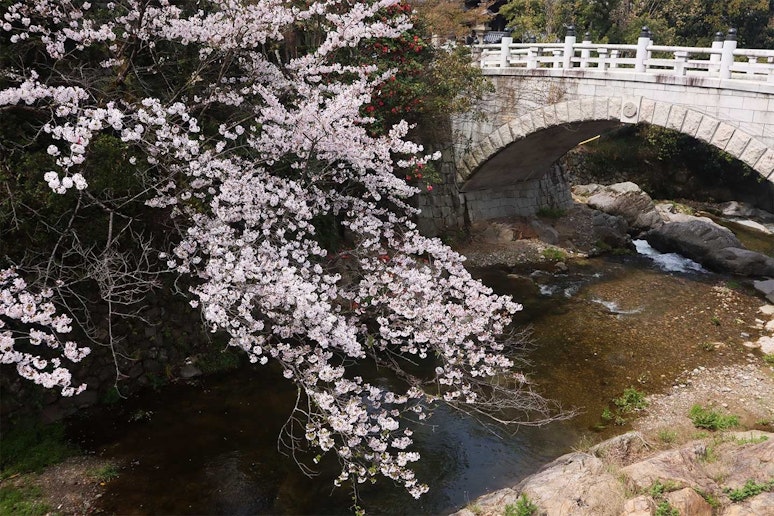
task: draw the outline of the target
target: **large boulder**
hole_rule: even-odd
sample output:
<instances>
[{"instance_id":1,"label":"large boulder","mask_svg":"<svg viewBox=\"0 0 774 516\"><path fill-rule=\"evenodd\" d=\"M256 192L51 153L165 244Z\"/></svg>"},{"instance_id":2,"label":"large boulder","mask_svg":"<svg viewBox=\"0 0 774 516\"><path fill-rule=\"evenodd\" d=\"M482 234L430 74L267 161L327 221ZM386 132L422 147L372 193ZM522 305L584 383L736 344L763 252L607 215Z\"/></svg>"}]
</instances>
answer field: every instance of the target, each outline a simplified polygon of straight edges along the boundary
<instances>
[{"instance_id":1,"label":"large boulder","mask_svg":"<svg viewBox=\"0 0 774 516\"><path fill-rule=\"evenodd\" d=\"M649 195L640 189L635 183L629 182L611 184L598 190L588 198L587 203L590 207L609 214L623 217L631 228L638 231L644 231L662 226L663 221Z\"/></svg>"},{"instance_id":2,"label":"large boulder","mask_svg":"<svg viewBox=\"0 0 774 516\"><path fill-rule=\"evenodd\" d=\"M774 275L774 259L760 253L744 249L743 245L730 230L705 219L695 218L691 220L668 223L645 234L645 238L651 246L661 252L675 252L694 260L713 270L748 276L763 276Z\"/></svg>"},{"instance_id":3,"label":"large boulder","mask_svg":"<svg viewBox=\"0 0 774 516\"><path fill-rule=\"evenodd\" d=\"M710 255L709 260L706 265L710 268L717 270L745 276L774 276L774 259L764 254L741 248L730 247L715 251Z\"/></svg>"},{"instance_id":4,"label":"large boulder","mask_svg":"<svg viewBox=\"0 0 774 516\"><path fill-rule=\"evenodd\" d=\"M595 242L602 243L612 248L629 248L632 244L630 236L628 234L628 225L626 221L623 217L608 214L597 210L592 217L592 231Z\"/></svg>"}]
</instances>

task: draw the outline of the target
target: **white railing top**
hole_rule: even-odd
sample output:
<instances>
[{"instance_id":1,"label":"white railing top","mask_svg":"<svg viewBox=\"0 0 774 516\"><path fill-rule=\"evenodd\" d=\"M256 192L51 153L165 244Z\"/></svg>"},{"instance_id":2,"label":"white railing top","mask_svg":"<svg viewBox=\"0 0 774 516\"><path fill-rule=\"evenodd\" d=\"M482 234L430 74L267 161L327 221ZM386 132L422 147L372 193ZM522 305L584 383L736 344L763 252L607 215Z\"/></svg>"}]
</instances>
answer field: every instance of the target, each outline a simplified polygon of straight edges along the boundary
<instances>
[{"instance_id":1,"label":"white railing top","mask_svg":"<svg viewBox=\"0 0 774 516\"><path fill-rule=\"evenodd\" d=\"M568 35L563 43L514 43L511 37L503 37L500 43L475 45L480 55L480 67L502 75L509 69L535 70L540 69L570 69L599 74L641 73L645 74L702 77L727 80L762 81L774 83L774 50L737 48L736 33L732 29L724 41L716 40L711 47L696 47L655 45L649 36L642 35L636 44L597 44L587 41L577 42L575 35Z\"/></svg>"}]
</instances>

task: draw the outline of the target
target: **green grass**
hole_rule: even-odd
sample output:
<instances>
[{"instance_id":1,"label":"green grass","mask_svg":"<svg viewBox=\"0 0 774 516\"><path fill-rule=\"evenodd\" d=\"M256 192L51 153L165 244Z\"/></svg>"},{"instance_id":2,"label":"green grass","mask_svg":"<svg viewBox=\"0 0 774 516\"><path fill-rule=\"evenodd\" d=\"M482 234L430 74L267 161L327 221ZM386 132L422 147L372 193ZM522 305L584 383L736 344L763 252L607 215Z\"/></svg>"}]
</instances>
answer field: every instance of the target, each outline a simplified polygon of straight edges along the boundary
<instances>
[{"instance_id":1,"label":"green grass","mask_svg":"<svg viewBox=\"0 0 774 516\"><path fill-rule=\"evenodd\" d=\"M0 480L16 474L39 471L47 466L61 461L77 452L77 448L65 440L63 425L59 423L46 425L37 422L26 421L18 423L10 429L5 429L0 437L0 448L2 452L0 456Z\"/></svg>"},{"instance_id":2,"label":"green grass","mask_svg":"<svg viewBox=\"0 0 774 516\"><path fill-rule=\"evenodd\" d=\"M667 444L672 443L676 440L677 436L676 431L663 429L658 432L658 437L662 442Z\"/></svg>"},{"instance_id":3,"label":"green grass","mask_svg":"<svg viewBox=\"0 0 774 516\"><path fill-rule=\"evenodd\" d=\"M764 361L768 364L774 366L774 353L769 353L771 354L765 354L763 358L764 358Z\"/></svg>"},{"instance_id":4,"label":"green grass","mask_svg":"<svg viewBox=\"0 0 774 516\"><path fill-rule=\"evenodd\" d=\"M559 261L565 260L567 257L566 253L560 249L554 248L547 248L542 251L542 256L548 260Z\"/></svg>"},{"instance_id":5,"label":"green grass","mask_svg":"<svg viewBox=\"0 0 774 516\"><path fill-rule=\"evenodd\" d=\"M759 494L766 491L774 491L774 478L766 482L758 482L751 479L747 481L743 487L736 489L727 488L725 491L729 498L733 502L739 502Z\"/></svg>"},{"instance_id":6,"label":"green grass","mask_svg":"<svg viewBox=\"0 0 774 516\"><path fill-rule=\"evenodd\" d=\"M88 473L92 478L98 482L107 482L119 477L119 471L118 467L112 464L107 464L107 465L95 468Z\"/></svg>"},{"instance_id":7,"label":"green grass","mask_svg":"<svg viewBox=\"0 0 774 516\"><path fill-rule=\"evenodd\" d=\"M5 487L0 487L0 514L4 515L25 516L41 516L50 512L51 508L46 504L39 500L40 494L40 490L33 487L18 487L9 486Z\"/></svg>"},{"instance_id":8,"label":"green grass","mask_svg":"<svg viewBox=\"0 0 774 516\"><path fill-rule=\"evenodd\" d=\"M694 405L689 412L689 416L694 426L698 428L702 428L710 430L723 430L729 428L739 426L739 417L734 415L725 415L713 410L705 408L699 405Z\"/></svg>"},{"instance_id":9,"label":"green grass","mask_svg":"<svg viewBox=\"0 0 774 516\"><path fill-rule=\"evenodd\" d=\"M504 515L507 516L531 516L537 513L538 507L523 493L516 504L510 504L506 505Z\"/></svg>"},{"instance_id":10,"label":"green grass","mask_svg":"<svg viewBox=\"0 0 774 516\"><path fill-rule=\"evenodd\" d=\"M659 499L662 498L664 494L678 489L681 487L679 483L669 480L663 482L660 480L656 480L650 487L647 493L655 499Z\"/></svg>"},{"instance_id":11,"label":"green grass","mask_svg":"<svg viewBox=\"0 0 774 516\"><path fill-rule=\"evenodd\" d=\"M619 397L614 399L613 402L619 409L622 413L628 413L637 410L641 410L647 407L647 403L644 393L632 387L631 387L624 390L623 394Z\"/></svg>"}]
</instances>

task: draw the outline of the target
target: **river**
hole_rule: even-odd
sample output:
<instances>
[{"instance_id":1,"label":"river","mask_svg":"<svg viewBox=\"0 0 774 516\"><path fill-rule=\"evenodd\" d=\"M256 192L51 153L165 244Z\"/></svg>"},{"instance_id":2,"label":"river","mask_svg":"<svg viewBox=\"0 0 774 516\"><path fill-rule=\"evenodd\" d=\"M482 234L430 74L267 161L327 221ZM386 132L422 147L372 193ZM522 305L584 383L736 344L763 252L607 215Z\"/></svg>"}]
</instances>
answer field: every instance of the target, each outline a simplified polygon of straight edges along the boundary
<instances>
[{"instance_id":1,"label":"river","mask_svg":"<svg viewBox=\"0 0 774 516\"><path fill-rule=\"evenodd\" d=\"M627 421L602 420L601 413L629 386L648 393L669 390L679 374L698 365L709 367L743 360L746 350L740 345L754 330L755 311L761 303L754 293L731 278L711 273L680 257L660 255L638 241L638 255L604 257L570 262L567 272L543 271L530 266L476 268L471 272L500 293L511 294L525 306L515 323L532 329L533 348L525 358L530 364L524 366L547 396L581 412L576 418L539 428L523 427L511 435L496 435L468 418L444 409L438 410L428 425L416 429L416 444L423 457L417 468L418 476L432 487L418 502L386 481L360 489L361 504L370 514L440 514L455 510L488 491L511 485L582 441L597 440L626 430ZM194 385L171 385L91 414L71 429L85 448L123 465L98 504L101 511L114 514L351 514L351 491L331 488L336 465L323 462L320 477L304 477L292 459L277 451L277 436L295 401L296 391L271 367L258 367L201 379Z\"/></svg>"}]
</instances>

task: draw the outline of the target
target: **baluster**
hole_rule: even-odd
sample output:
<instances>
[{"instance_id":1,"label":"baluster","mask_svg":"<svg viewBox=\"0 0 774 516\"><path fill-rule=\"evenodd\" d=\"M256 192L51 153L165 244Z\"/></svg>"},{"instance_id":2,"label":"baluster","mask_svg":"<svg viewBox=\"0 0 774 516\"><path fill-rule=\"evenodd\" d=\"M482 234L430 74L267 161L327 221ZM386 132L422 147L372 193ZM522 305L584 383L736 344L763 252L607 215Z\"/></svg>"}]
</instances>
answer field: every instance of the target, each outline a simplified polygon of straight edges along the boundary
<instances>
[{"instance_id":1,"label":"baluster","mask_svg":"<svg viewBox=\"0 0 774 516\"><path fill-rule=\"evenodd\" d=\"M607 59L608 50L605 48L599 48L597 52L598 52L599 61L598 66L598 70L605 71L608 66L608 57Z\"/></svg>"},{"instance_id":2,"label":"baluster","mask_svg":"<svg viewBox=\"0 0 774 516\"><path fill-rule=\"evenodd\" d=\"M674 74L678 76L682 76L686 75L686 68L688 57L688 52L684 51L674 51Z\"/></svg>"},{"instance_id":3,"label":"baluster","mask_svg":"<svg viewBox=\"0 0 774 516\"><path fill-rule=\"evenodd\" d=\"M748 56L748 63L749 67L747 71L747 75L750 76L754 76L755 74L756 65L758 61L757 57L752 56Z\"/></svg>"},{"instance_id":4,"label":"baluster","mask_svg":"<svg viewBox=\"0 0 774 516\"><path fill-rule=\"evenodd\" d=\"M540 51L539 47L529 47L527 51L527 58L526 56L527 61L526 68L529 69L533 69L537 68L538 61L537 57Z\"/></svg>"},{"instance_id":5,"label":"baluster","mask_svg":"<svg viewBox=\"0 0 774 516\"><path fill-rule=\"evenodd\" d=\"M556 69L561 69L562 67L562 57L563 51L558 49L556 49L552 51L553 57L553 68Z\"/></svg>"},{"instance_id":6,"label":"baluster","mask_svg":"<svg viewBox=\"0 0 774 516\"><path fill-rule=\"evenodd\" d=\"M616 49L615 49L610 52L612 53L611 54L609 64L609 69L614 69L618 68L618 59L620 56L620 51Z\"/></svg>"}]
</instances>

